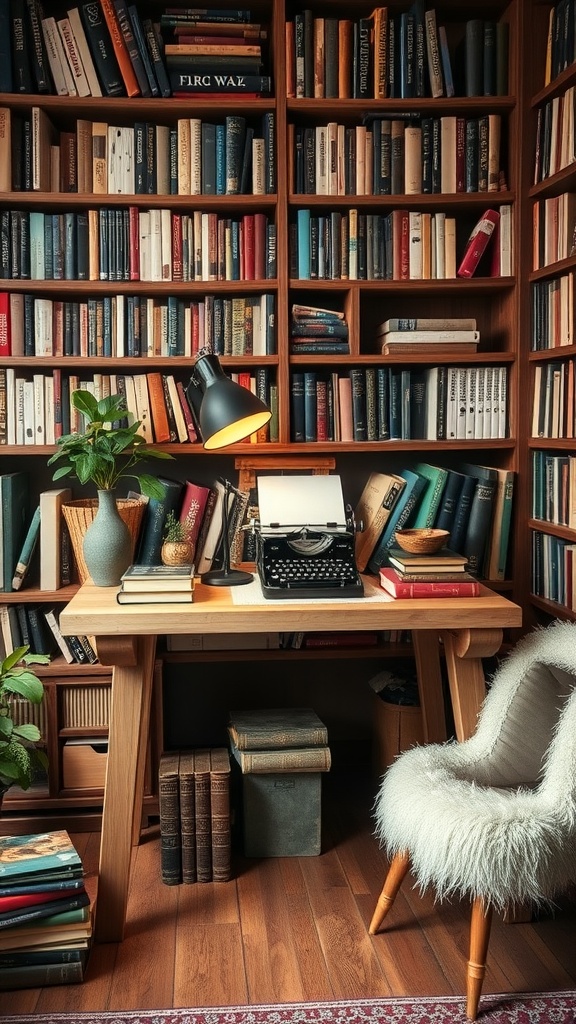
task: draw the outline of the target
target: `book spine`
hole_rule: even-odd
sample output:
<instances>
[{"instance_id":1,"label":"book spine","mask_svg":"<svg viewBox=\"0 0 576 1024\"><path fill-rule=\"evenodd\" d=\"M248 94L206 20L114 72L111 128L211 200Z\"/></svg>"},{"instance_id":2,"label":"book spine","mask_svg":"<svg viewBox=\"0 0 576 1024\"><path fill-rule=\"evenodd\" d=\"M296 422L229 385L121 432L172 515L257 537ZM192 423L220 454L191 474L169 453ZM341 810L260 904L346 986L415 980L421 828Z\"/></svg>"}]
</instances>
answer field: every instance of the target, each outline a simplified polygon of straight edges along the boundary
<instances>
[{"instance_id":1,"label":"book spine","mask_svg":"<svg viewBox=\"0 0 576 1024\"><path fill-rule=\"evenodd\" d=\"M195 773L194 777L195 789L196 839L196 876L198 882L208 882L212 880L212 851L211 828L210 793L210 750L195 750Z\"/></svg>"},{"instance_id":2,"label":"book spine","mask_svg":"<svg viewBox=\"0 0 576 1024\"><path fill-rule=\"evenodd\" d=\"M163 883L169 885L180 884L182 877L181 830L180 819L179 774L179 754L163 754L160 759L158 784L160 823L160 858L161 878Z\"/></svg>"},{"instance_id":3,"label":"book spine","mask_svg":"<svg viewBox=\"0 0 576 1024\"><path fill-rule=\"evenodd\" d=\"M133 97L139 95L139 86L119 23L115 12L113 0L99 0L103 15L107 26L117 62L128 97Z\"/></svg>"},{"instance_id":4,"label":"book spine","mask_svg":"<svg viewBox=\"0 0 576 1024\"><path fill-rule=\"evenodd\" d=\"M195 807L194 751L180 751L180 758L179 779L181 843L182 883L189 884L196 882L196 842Z\"/></svg>"},{"instance_id":5,"label":"book spine","mask_svg":"<svg viewBox=\"0 0 576 1024\"><path fill-rule=\"evenodd\" d=\"M242 774L257 773L274 773L328 771L331 765L331 753L329 747L317 747L313 748L285 749L280 748L275 751L234 751L241 768Z\"/></svg>"},{"instance_id":6,"label":"book spine","mask_svg":"<svg viewBox=\"0 0 576 1024\"><path fill-rule=\"evenodd\" d=\"M230 768L228 751L224 748L216 748L211 751L210 789L211 825L212 859L212 881L228 881L231 876L231 828L230 805Z\"/></svg>"},{"instance_id":7,"label":"book spine","mask_svg":"<svg viewBox=\"0 0 576 1024\"><path fill-rule=\"evenodd\" d=\"M381 571L381 583L384 588L398 598L451 597L474 597L479 595L480 591L479 584L474 582L453 583L435 582L419 582L393 581Z\"/></svg>"}]
</instances>

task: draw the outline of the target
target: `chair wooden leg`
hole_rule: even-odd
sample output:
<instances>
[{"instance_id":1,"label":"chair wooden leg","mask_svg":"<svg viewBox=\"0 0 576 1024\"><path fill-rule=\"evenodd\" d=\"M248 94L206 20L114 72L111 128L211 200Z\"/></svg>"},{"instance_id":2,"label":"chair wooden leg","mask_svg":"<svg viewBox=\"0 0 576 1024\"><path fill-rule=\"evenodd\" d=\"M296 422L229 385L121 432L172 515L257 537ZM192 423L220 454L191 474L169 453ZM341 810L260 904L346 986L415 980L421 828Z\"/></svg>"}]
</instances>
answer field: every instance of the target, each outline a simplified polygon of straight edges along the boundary
<instances>
[{"instance_id":1,"label":"chair wooden leg","mask_svg":"<svg viewBox=\"0 0 576 1024\"><path fill-rule=\"evenodd\" d=\"M492 907L486 906L482 897L477 897L472 904L470 932L470 950L467 968L467 994L466 1015L469 1020L476 1021L479 1003L485 972L492 916Z\"/></svg>"},{"instance_id":2,"label":"chair wooden leg","mask_svg":"<svg viewBox=\"0 0 576 1024\"><path fill-rule=\"evenodd\" d=\"M369 929L369 934L376 934L384 918L390 909L398 892L402 882L409 868L409 855L406 851L395 855L389 868Z\"/></svg>"}]
</instances>

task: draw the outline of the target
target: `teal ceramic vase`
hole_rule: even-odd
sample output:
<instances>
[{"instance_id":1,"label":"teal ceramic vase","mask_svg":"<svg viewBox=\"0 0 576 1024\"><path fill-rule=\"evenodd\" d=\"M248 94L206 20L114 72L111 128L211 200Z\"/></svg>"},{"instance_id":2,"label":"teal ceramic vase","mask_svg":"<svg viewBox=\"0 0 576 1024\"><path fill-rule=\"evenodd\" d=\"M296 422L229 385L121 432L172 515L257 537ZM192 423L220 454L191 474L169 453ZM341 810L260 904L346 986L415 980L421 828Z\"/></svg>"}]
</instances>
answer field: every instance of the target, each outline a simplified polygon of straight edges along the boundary
<instances>
[{"instance_id":1,"label":"teal ceramic vase","mask_svg":"<svg viewBox=\"0 0 576 1024\"><path fill-rule=\"evenodd\" d=\"M123 573L132 561L130 531L118 512L114 490L98 490L98 508L93 521L87 529L83 542L83 552L85 561L93 583L98 586L117 586Z\"/></svg>"}]
</instances>

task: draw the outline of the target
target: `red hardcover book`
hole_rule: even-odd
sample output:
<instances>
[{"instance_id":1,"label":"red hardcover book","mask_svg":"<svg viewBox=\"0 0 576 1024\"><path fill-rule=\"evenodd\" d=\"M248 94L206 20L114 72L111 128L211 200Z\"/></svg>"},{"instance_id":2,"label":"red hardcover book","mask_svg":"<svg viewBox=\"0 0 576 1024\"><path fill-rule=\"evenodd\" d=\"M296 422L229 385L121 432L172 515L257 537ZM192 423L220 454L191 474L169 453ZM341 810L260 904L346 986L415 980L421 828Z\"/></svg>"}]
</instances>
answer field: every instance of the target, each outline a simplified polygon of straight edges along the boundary
<instances>
[{"instance_id":1,"label":"red hardcover book","mask_svg":"<svg viewBox=\"0 0 576 1024\"><path fill-rule=\"evenodd\" d=\"M129 274L130 280L140 280L140 261L139 244L140 236L139 213L138 207L129 206L129 234L130 238L129 257Z\"/></svg>"},{"instance_id":2,"label":"red hardcover book","mask_svg":"<svg viewBox=\"0 0 576 1024\"><path fill-rule=\"evenodd\" d=\"M243 274L242 276L244 280L255 280L255 223L254 214L245 214L242 219L242 243L243 265Z\"/></svg>"},{"instance_id":3,"label":"red hardcover book","mask_svg":"<svg viewBox=\"0 0 576 1024\"><path fill-rule=\"evenodd\" d=\"M140 90L127 47L116 14L112 0L99 0L100 5L109 31L114 51L126 90L128 97L140 96Z\"/></svg>"},{"instance_id":4,"label":"red hardcover book","mask_svg":"<svg viewBox=\"0 0 576 1024\"><path fill-rule=\"evenodd\" d=\"M42 892L34 892L26 894L0 896L0 914L10 911L16 911L25 908L32 907L64 898L67 894L62 890ZM74 890L75 894L84 890Z\"/></svg>"},{"instance_id":5,"label":"red hardcover book","mask_svg":"<svg viewBox=\"0 0 576 1024\"><path fill-rule=\"evenodd\" d=\"M186 479L185 483L183 499L179 515L179 521L185 526L187 534L187 540L193 545L195 550L211 488Z\"/></svg>"},{"instance_id":6,"label":"red hardcover book","mask_svg":"<svg viewBox=\"0 0 576 1024\"><path fill-rule=\"evenodd\" d=\"M11 331L10 308L10 296L8 292L0 292L0 356L11 356Z\"/></svg>"},{"instance_id":7,"label":"red hardcover book","mask_svg":"<svg viewBox=\"0 0 576 1024\"><path fill-rule=\"evenodd\" d=\"M411 582L403 581L393 568L381 568L379 572L381 586L395 598L422 598L475 597L480 595L480 585L477 581L459 582Z\"/></svg>"},{"instance_id":8,"label":"red hardcover book","mask_svg":"<svg viewBox=\"0 0 576 1024\"><path fill-rule=\"evenodd\" d=\"M172 237L172 280L180 282L184 280L183 271L183 249L182 226L182 218L181 214L173 212L171 217Z\"/></svg>"},{"instance_id":9,"label":"red hardcover book","mask_svg":"<svg viewBox=\"0 0 576 1024\"><path fill-rule=\"evenodd\" d=\"M457 272L457 276L469 278L474 274L490 240L500 217L499 211L487 209L476 224L468 240L463 257Z\"/></svg>"}]
</instances>

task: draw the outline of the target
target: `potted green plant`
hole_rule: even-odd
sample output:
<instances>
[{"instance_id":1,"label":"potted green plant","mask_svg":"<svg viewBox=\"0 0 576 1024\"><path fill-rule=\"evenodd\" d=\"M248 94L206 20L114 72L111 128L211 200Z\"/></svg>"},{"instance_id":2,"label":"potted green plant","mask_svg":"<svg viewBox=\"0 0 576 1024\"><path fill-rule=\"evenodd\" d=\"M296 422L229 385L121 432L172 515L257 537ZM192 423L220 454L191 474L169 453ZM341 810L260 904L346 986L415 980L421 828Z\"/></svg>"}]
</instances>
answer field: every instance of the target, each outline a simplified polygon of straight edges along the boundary
<instances>
[{"instance_id":1,"label":"potted green plant","mask_svg":"<svg viewBox=\"0 0 576 1024\"><path fill-rule=\"evenodd\" d=\"M61 463L52 476L55 481L67 476L75 477L82 485L91 482L96 486L98 497L98 510L83 539L83 555L92 580L97 586L116 586L132 558L132 540L128 528L118 513L115 491L119 481L128 478L136 480L144 496L160 499L165 495L163 485L152 475L136 471L137 464L148 459L173 459L169 453L149 447L145 439L138 431L141 421L127 423L129 414L123 396L117 394L98 400L90 392L81 389L72 392L70 404L84 416L84 431L63 435L57 442L57 451L49 458L48 464Z\"/></svg>"},{"instance_id":2,"label":"potted green plant","mask_svg":"<svg viewBox=\"0 0 576 1024\"><path fill-rule=\"evenodd\" d=\"M31 723L15 725L12 715L15 695L24 698L33 704L39 704L44 696L44 686L30 666L31 660L40 663L48 663L50 659L45 655L28 655L29 648L25 646L15 650L0 663L0 804L4 794L13 784L17 784L24 790L29 789L35 768L47 768L48 761L45 752L33 746L40 738L40 732L37 726Z\"/></svg>"},{"instance_id":3,"label":"potted green plant","mask_svg":"<svg viewBox=\"0 0 576 1024\"><path fill-rule=\"evenodd\" d=\"M186 527L176 516L171 509L167 516L164 531L164 536L161 554L163 565L185 565L192 563L193 547L188 539Z\"/></svg>"}]
</instances>

